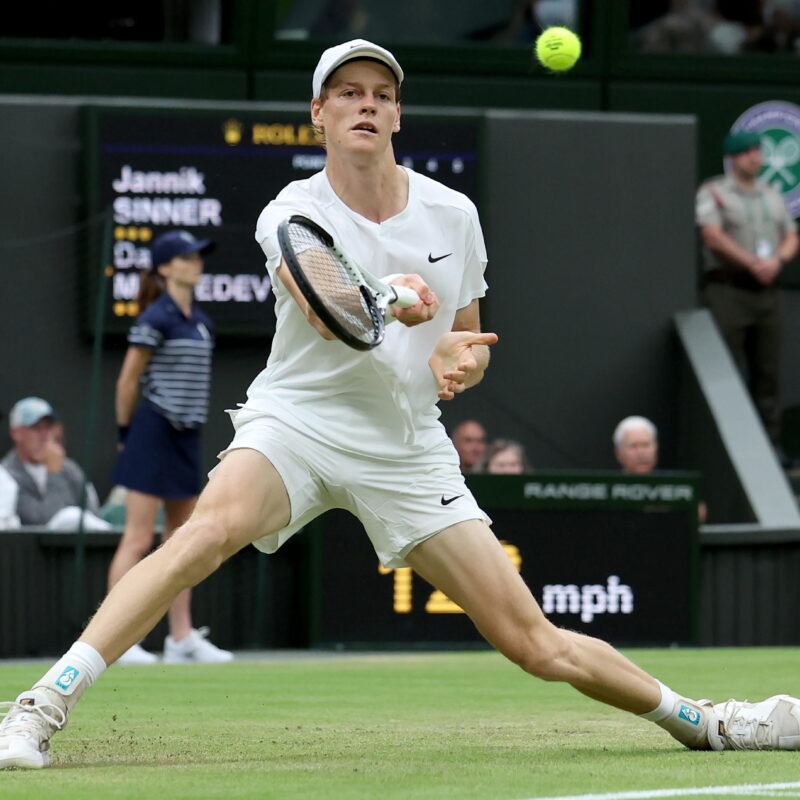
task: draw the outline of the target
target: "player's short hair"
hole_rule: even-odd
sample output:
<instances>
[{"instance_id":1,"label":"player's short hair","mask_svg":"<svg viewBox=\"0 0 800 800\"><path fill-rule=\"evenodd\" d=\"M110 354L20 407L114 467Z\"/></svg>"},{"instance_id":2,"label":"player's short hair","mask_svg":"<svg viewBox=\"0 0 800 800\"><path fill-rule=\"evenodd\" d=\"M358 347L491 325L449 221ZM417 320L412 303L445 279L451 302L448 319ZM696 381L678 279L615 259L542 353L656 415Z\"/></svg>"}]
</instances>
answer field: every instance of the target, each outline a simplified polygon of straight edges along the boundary
<instances>
[{"instance_id":1,"label":"player's short hair","mask_svg":"<svg viewBox=\"0 0 800 800\"><path fill-rule=\"evenodd\" d=\"M330 87L330 85L339 68L345 64L342 64L328 76L322 85L319 97L320 102L325 100ZM393 73L393 82L395 94L395 102L401 103L401 85ZM344 63L347 64L357 61L367 61L378 64L388 69L387 65L378 59L367 57L361 57Z\"/></svg>"},{"instance_id":2,"label":"player's short hair","mask_svg":"<svg viewBox=\"0 0 800 800\"><path fill-rule=\"evenodd\" d=\"M631 415L620 421L616 427L613 434L613 443L615 447L619 447L624 437L629 431L643 429L652 434L654 441L658 442L658 430L654 423L645 417L636 415Z\"/></svg>"}]
</instances>

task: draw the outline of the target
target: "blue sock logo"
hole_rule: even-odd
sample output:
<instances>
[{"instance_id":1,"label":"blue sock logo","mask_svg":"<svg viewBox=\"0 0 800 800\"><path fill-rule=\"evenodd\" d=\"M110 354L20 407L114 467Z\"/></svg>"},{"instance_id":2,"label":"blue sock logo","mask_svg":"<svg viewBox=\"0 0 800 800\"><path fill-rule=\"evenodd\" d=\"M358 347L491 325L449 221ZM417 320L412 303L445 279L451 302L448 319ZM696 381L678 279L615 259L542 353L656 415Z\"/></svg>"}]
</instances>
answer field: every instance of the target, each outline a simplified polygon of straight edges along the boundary
<instances>
[{"instance_id":1,"label":"blue sock logo","mask_svg":"<svg viewBox=\"0 0 800 800\"><path fill-rule=\"evenodd\" d=\"M65 691L69 691L69 690L77 679L81 673L78 668L71 666L66 666L55 682L55 686Z\"/></svg>"},{"instance_id":2,"label":"blue sock logo","mask_svg":"<svg viewBox=\"0 0 800 800\"><path fill-rule=\"evenodd\" d=\"M702 716L700 712L694 708L686 705L681 705L678 716L679 718L684 720L695 726L699 725Z\"/></svg>"}]
</instances>

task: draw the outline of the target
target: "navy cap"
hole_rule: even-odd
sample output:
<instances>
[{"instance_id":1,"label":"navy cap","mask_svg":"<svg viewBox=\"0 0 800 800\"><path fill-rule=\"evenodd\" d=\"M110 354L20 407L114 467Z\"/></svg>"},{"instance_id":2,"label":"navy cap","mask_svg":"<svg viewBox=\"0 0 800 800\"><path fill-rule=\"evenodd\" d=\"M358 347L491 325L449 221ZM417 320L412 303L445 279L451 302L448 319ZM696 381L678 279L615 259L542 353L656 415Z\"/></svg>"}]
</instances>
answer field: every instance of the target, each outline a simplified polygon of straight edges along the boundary
<instances>
[{"instance_id":1,"label":"navy cap","mask_svg":"<svg viewBox=\"0 0 800 800\"><path fill-rule=\"evenodd\" d=\"M196 239L190 232L181 230L174 230L161 235L152 244L150 248L151 256L151 270L156 271L159 266L167 263L177 256L182 256L197 252L204 255L213 251L217 245L212 241Z\"/></svg>"},{"instance_id":2,"label":"navy cap","mask_svg":"<svg viewBox=\"0 0 800 800\"><path fill-rule=\"evenodd\" d=\"M739 130L728 134L723 143L723 155L736 155L760 147L761 143L761 139L760 134L754 131Z\"/></svg>"}]
</instances>

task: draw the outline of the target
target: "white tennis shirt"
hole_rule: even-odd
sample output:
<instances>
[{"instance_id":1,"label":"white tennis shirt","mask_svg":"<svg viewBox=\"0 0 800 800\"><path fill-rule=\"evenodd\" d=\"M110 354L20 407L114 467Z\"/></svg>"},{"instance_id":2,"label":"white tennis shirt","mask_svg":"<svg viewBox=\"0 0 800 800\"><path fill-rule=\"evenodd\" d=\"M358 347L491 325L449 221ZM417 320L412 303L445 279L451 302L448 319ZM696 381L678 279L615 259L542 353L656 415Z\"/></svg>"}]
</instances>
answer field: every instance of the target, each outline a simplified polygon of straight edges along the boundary
<instances>
[{"instance_id":1,"label":"white tennis shirt","mask_svg":"<svg viewBox=\"0 0 800 800\"><path fill-rule=\"evenodd\" d=\"M456 457L439 418L438 387L427 362L440 335L451 330L456 312L484 295L487 287L483 275L488 260L476 208L466 196L409 169L409 198L405 210L378 225L347 207L335 193L324 170L308 179L291 183L260 213L255 237L265 253L276 299L276 331L267 365L249 386L245 408L266 412L306 434L345 451L386 459L439 450L439 457ZM379 278L398 273L420 273L442 303L434 320L409 328L396 321L387 326L384 343L368 352L357 351L338 341L325 341L310 325L276 274L281 259L277 236L278 223L293 214L302 214L324 227L349 257Z\"/></svg>"}]
</instances>

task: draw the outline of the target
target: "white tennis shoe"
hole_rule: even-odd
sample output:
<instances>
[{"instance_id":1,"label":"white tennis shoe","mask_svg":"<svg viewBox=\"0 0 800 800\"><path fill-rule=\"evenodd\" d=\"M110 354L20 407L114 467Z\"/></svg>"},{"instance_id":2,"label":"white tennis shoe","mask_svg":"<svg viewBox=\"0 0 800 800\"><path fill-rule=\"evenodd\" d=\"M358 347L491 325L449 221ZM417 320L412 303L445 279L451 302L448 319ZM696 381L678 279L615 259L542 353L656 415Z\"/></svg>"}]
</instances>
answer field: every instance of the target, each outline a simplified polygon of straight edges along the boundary
<instances>
[{"instance_id":1,"label":"white tennis shoe","mask_svg":"<svg viewBox=\"0 0 800 800\"><path fill-rule=\"evenodd\" d=\"M163 658L164 663L169 664L194 663L219 663L231 661L234 657L233 653L218 647L208 640L209 628L204 627L199 629L193 629L189 635L180 641L176 641L172 636L167 636L165 640Z\"/></svg>"},{"instance_id":2,"label":"white tennis shoe","mask_svg":"<svg viewBox=\"0 0 800 800\"><path fill-rule=\"evenodd\" d=\"M144 649L141 645L137 643L130 648L118 659L116 663L126 665L140 665L157 663L159 660L155 654Z\"/></svg>"},{"instance_id":3,"label":"white tennis shoe","mask_svg":"<svg viewBox=\"0 0 800 800\"><path fill-rule=\"evenodd\" d=\"M787 695L777 695L757 703L741 702L732 699L715 705L713 710L717 719L709 722L708 741L713 750L800 750L800 699Z\"/></svg>"},{"instance_id":4,"label":"white tennis shoe","mask_svg":"<svg viewBox=\"0 0 800 800\"><path fill-rule=\"evenodd\" d=\"M15 701L0 703L0 714L4 717L0 725L0 769L12 767L38 769L48 766L50 762L49 754L50 738L55 732L64 728L67 722L67 715L57 694L42 688L21 693Z\"/></svg>"}]
</instances>

